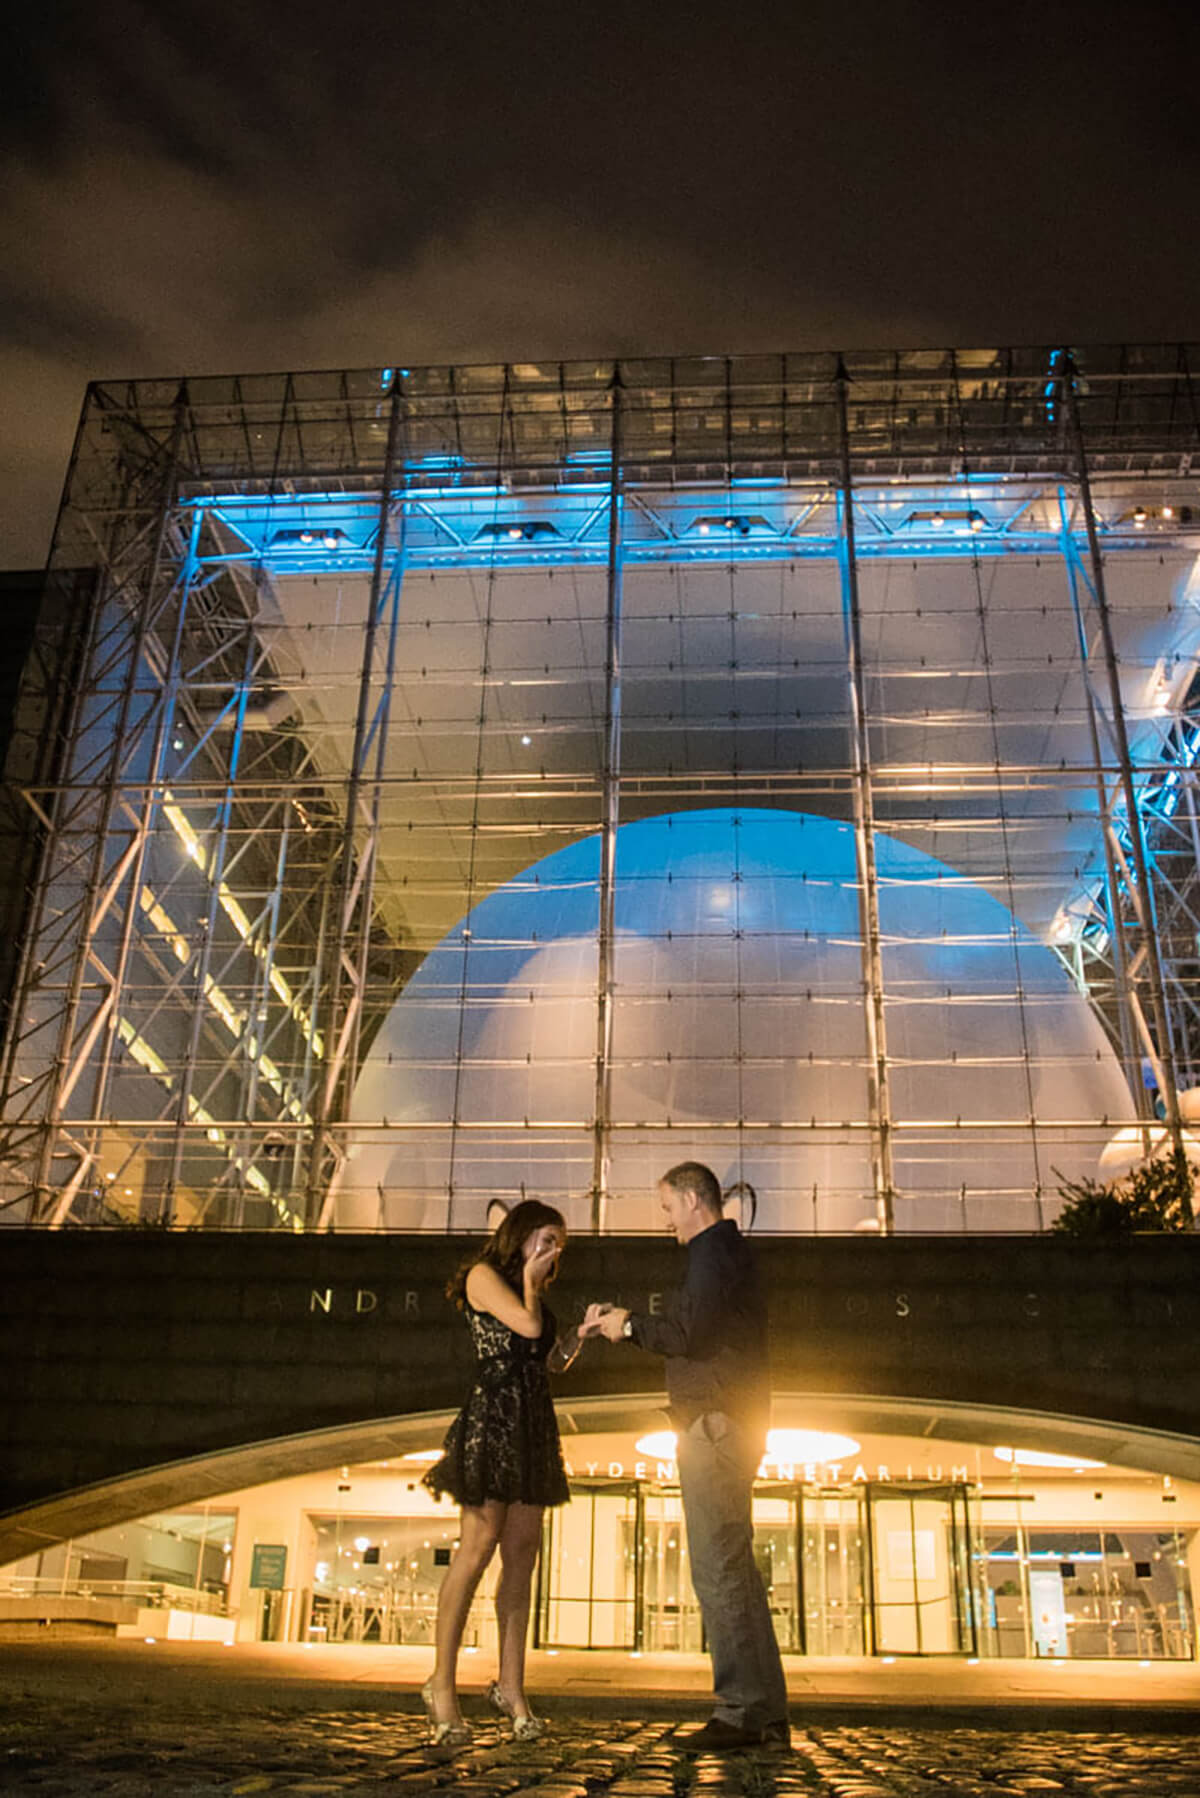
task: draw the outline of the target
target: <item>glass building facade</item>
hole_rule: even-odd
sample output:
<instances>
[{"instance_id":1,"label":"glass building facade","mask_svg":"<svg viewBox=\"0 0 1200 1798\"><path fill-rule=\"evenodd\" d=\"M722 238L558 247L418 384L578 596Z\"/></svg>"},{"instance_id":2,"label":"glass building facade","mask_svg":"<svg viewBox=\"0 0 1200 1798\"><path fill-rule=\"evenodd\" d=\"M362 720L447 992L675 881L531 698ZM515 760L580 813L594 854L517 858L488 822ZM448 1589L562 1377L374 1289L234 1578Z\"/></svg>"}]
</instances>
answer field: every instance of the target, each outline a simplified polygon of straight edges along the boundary
<instances>
[{"instance_id":1,"label":"glass building facade","mask_svg":"<svg viewBox=\"0 0 1200 1798\"><path fill-rule=\"evenodd\" d=\"M814 1659L959 1658L980 1660L1194 1661L1197 1649L1193 1595L1200 1581L1200 1485L1135 1470L1058 1456L909 1438L853 1437L823 1451L809 1431L811 1462L768 1451L752 1502L756 1553L782 1653ZM419 1481L434 1449L229 1492L192 1508L123 1522L0 1568L0 1636L82 1626L137 1638L432 1647L439 1585L458 1538L457 1509L431 1498ZM568 1438L572 1502L546 1515L530 1637L535 1650L699 1657L706 1645L689 1571L687 1536L672 1451L609 1422L608 1427ZM468 1652L495 1658L494 1564L473 1604L464 1640Z\"/></svg>"},{"instance_id":2,"label":"glass building facade","mask_svg":"<svg viewBox=\"0 0 1200 1798\"><path fill-rule=\"evenodd\" d=\"M220 1228L452 1230L480 1227L490 1199L532 1194L561 1205L574 1229L652 1228L652 1180L683 1152L756 1189L758 1231L1041 1230L1053 1219L1063 1181L1122 1170L1158 1145L1188 1146L1200 1089L1196 775L1200 625L1200 353L1186 345L621 361L101 383L88 390L10 759L42 838L3 1052L3 1224L147 1223Z\"/></svg>"}]
</instances>

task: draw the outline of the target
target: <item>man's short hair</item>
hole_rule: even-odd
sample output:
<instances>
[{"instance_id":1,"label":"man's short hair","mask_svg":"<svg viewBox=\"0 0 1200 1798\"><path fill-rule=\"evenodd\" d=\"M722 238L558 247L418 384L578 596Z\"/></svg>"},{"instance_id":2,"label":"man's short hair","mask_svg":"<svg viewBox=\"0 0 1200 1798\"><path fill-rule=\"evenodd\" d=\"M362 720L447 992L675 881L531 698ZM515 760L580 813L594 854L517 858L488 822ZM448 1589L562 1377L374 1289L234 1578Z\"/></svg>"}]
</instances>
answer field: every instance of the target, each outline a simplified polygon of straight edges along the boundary
<instances>
[{"instance_id":1,"label":"man's short hair","mask_svg":"<svg viewBox=\"0 0 1200 1798\"><path fill-rule=\"evenodd\" d=\"M689 1161L676 1165L663 1176L660 1183L669 1187L677 1194L692 1192L705 1210L719 1217L722 1213L722 1193L719 1181L710 1168L703 1164Z\"/></svg>"}]
</instances>

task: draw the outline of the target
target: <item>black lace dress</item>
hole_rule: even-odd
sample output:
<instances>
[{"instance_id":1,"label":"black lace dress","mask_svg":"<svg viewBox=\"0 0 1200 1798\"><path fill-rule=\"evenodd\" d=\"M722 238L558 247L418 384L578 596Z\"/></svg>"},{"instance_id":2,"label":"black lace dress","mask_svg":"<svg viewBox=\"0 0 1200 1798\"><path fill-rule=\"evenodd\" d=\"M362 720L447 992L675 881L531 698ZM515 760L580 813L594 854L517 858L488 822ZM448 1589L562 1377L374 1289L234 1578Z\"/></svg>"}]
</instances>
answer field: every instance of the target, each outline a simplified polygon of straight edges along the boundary
<instances>
[{"instance_id":1,"label":"black lace dress","mask_svg":"<svg viewBox=\"0 0 1200 1798\"><path fill-rule=\"evenodd\" d=\"M550 1395L546 1361L556 1339L557 1325L552 1313L543 1306L543 1332L538 1339L524 1338L491 1314L474 1310L467 1302L465 1309L477 1359L474 1380L466 1402L445 1436L442 1457L424 1476L424 1483L436 1494L448 1493L459 1504L478 1506L489 1500L551 1506L568 1502L569 1491L563 1465L557 1423Z\"/></svg>"}]
</instances>

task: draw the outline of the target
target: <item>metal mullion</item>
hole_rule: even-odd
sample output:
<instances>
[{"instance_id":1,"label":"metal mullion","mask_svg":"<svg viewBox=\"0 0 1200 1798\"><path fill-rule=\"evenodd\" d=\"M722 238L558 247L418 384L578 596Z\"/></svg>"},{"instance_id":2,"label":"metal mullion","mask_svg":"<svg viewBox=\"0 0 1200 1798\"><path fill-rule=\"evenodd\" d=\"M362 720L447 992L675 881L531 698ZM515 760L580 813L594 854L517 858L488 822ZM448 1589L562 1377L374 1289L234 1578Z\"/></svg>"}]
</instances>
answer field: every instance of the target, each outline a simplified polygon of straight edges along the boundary
<instances>
[{"instance_id":1,"label":"metal mullion","mask_svg":"<svg viewBox=\"0 0 1200 1798\"><path fill-rule=\"evenodd\" d=\"M352 928L354 903L365 871L355 845L362 787L365 779L364 758L369 736L370 693L375 677L375 654L380 619L390 587L386 574L389 528L401 434L403 388L398 374L392 381L387 449L381 484L379 516L367 622L364 637L354 738L338 876L338 914L335 939L331 945L324 1070L315 1108L307 1193L307 1217L323 1227L328 1223L334 1174L341 1163L341 1151L335 1147L331 1180L325 1181L323 1171L337 1092L351 1039L356 1040L355 1017L360 1002L371 919L365 918L361 927L363 964L354 971L355 989L342 1016L342 993L346 958L343 946ZM374 804L377 814L381 766L377 765ZM391 639L394 643L397 602L393 601ZM367 854L374 857L377 818Z\"/></svg>"},{"instance_id":2,"label":"metal mullion","mask_svg":"<svg viewBox=\"0 0 1200 1798\"><path fill-rule=\"evenodd\" d=\"M314 1040L317 1034L320 993L320 971L324 966L332 900L332 881L321 881L316 889L321 896L314 948L307 982L293 994L298 1005L307 997L308 1028L300 1026L303 1049L301 1068L303 1090L309 1099L308 1110L315 1114L320 1097L317 1083L320 1077L315 1065L318 1059ZM293 1189L300 1185L305 1145L305 1132L302 1128L293 1135L291 1182Z\"/></svg>"},{"instance_id":3,"label":"metal mullion","mask_svg":"<svg viewBox=\"0 0 1200 1798\"><path fill-rule=\"evenodd\" d=\"M407 513L402 502L399 514L399 536L386 586L384 607L388 616L386 661L379 702L363 747L364 756L374 746L375 764L369 803L360 795L368 834L359 855L359 866L353 894L359 920L354 991L344 1033L344 1050L339 1043L340 1066L334 1069L334 1079L342 1078L348 1105L359 1068L359 1050L369 965L370 943L381 834L381 808L392 696L395 682L396 647L403 583ZM330 1222L344 1161L340 1153L323 1198L319 1228ZM328 1062L332 1045L326 1044Z\"/></svg>"},{"instance_id":4,"label":"metal mullion","mask_svg":"<svg viewBox=\"0 0 1200 1798\"><path fill-rule=\"evenodd\" d=\"M346 371L342 370L340 374L339 396L342 402L343 416L352 465L358 465L361 459L355 428L355 407L349 393Z\"/></svg>"},{"instance_id":5,"label":"metal mullion","mask_svg":"<svg viewBox=\"0 0 1200 1798\"><path fill-rule=\"evenodd\" d=\"M1028 1023L1017 933L1016 895L1010 845L1010 825L1002 775L994 689L988 612L980 570L978 550L973 547L971 555L996 778L996 800L1004 858L1009 917L1009 935L1016 1002L1020 1027L1026 1107L1030 1119L1037 1228L1044 1228L1042 1200L1042 1169L1038 1138L1033 1123L1036 1111ZM970 500L968 451L957 359L952 351L951 374L958 425L959 451L968 507Z\"/></svg>"},{"instance_id":6,"label":"metal mullion","mask_svg":"<svg viewBox=\"0 0 1200 1798\"><path fill-rule=\"evenodd\" d=\"M886 1037L881 936L874 842L874 822L869 727L867 716L853 511L853 493L846 389L850 378L840 357L835 378L841 443L841 510L840 566L854 780L853 795L864 991L864 1017L869 1068L868 1088L876 1214L880 1233L891 1234L894 1228L894 1183L891 1110Z\"/></svg>"},{"instance_id":7,"label":"metal mullion","mask_svg":"<svg viewBox=\"0 0 1200 1798\"><path fill-rule=\"evenodd\" d=\"M803 1484L798 1481L791 1490L794 1509L793 1549L796 1569L794 1631L793 1639L797 1652L806 1656L808 1652L808 1634L806 1610L806 1585L804 1551L804 1522L805 1490Z\"/></svg>"},{"instance_id":8,"label":"metal mullion","mask_svg":"<svg viewBox=\"0 0 1200 1798\"><path fill-rule=\"evenodd\" d=\"M608 1196L608 1137L610 1124L614 982L616 858L620 803L622 603L622 382L618 362L611 381L610 478L606 625L604 762L602 770L602 808L597 933L597 1018L593 1102L592 1228L597 1234L603 1229Z\"/></svg>"}]
</instances>

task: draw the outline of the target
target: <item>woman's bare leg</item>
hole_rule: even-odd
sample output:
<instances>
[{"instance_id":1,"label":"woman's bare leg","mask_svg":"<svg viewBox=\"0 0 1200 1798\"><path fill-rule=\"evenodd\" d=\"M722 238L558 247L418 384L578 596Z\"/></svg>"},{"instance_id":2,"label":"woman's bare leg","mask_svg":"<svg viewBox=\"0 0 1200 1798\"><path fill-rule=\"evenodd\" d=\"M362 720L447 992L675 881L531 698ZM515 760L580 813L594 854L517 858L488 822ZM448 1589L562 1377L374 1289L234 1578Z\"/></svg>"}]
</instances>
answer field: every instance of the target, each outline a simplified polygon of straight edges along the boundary
<instances>
[{"instance_id":1,"label":"woman's bare leg","mask_svg":"<svg viewBox=\"0 0 1200 1798\"><path fill-rule=\"evenodd\" d=\"M437 1610L435 1666L430 1680L436 1722L459 1721L456 1687L457 1660L470 1606L480 1580L505 1530L506 1511L513 1509L493 1500L479 1507L462 1506L459 1545L440 1587Z\"/></svg>"},{"instance_id":2,"label":"woman's bare leg","mask_svg":"<svg viewBox=\"0 0 1200 1798\"><path fill-rule=\"evenodd\" d=\"M531 1600L532 1578L541 1542L543 1507L518 1502L508 1505L500 1537L501 1573L495 1596L499 1643L499 1688L512 1705L514 1717L530 1715L524 1692L525 1653Z\"/></svg>"}]
</instances>

